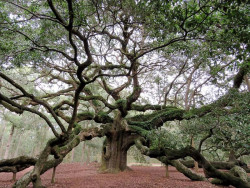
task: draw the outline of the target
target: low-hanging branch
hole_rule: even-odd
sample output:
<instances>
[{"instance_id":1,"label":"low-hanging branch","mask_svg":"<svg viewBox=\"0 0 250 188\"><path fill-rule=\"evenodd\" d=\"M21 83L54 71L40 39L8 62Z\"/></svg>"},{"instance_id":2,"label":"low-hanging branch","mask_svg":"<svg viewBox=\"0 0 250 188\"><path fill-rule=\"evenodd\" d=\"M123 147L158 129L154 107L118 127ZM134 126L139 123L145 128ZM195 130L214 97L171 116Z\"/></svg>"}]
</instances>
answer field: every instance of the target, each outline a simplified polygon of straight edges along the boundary
<instances>
[{"instance_id":1,"label":"low-hanging branch","mask_svg":"<svg viewBox=\"0 0 250 188\"><path fill-rule=\"evenodd\" d=\"M228 185L232 185L236 187L248 188L250 187L250 183L245 181L238 177L237 177L230 173L220 171L215 168L206 160L204 156L199 153L196 149L191 146L187 146L183 148L180 149L164 148L160 146L151 148L150 143L151 142L152 144L153 140L150 140L150 137L145 138L150 141L148 142L143 142L143 143L139 140L137 140L136 144L139 149L147 156L155 158L164 157L164 160L175 160L189 156L193 158L193 159L201 164L205 174L207 178L215 178L220 179L223 183L224 184ZM143 136L145 137L145 133Z\"/></svg>"},{"instance_id":2,"label":"low-hanging branch","mask_svg":"<svg viewBox=\"0 0 250 188\"><path fill-rule=\"evenodd\" d=\"M1 77L16 88L17 89L21 91L25 97L29 98L33 101L45 107L55 120L59 126L62 131L63 132L65 133L66 131L64 126L58 117L55 113L55 112L47 102L39 99L32 94L28 93L22 86L17 83L12 79L7 76L1 72L0 73L0 77ZM14 102L8 99L8 98L1 94L1 98L6 100L4 101L9 103L15 106L22 109L23 107L19 105L16 103L14 104ZM47 123L50 122L45 118L43 114L35 110L25 107L24 109L33 113L35 113L42 117L43 115L43 120L44 118ZM49 125L52 129L51 123ZM53 132L55 132L54 130Z\"/></svg>"},{"instance_id":3,"label":"low-hanging branch","mask_svg":"<svg viewBox=\"0 0 250 188\"><path fill-rule=\"evenodd\" d=\"M34 166L34 169L29 172L15 183L14 187L26 187L31 181L35 181L33 183L38 179L39 179L40 175L47 171L49 169L58 166L62 162L64 157L74 148L81 142L86 140L90 140L96 137L102 137L106 134L109 129L110 125L106 124L99 127L101 128L92 128L84 129L79 125L76 126L71 134L71 137L63 142L59 139L56 138L49 140L46 146L39 157L40 158L34 158L26 156L23 156L11 159L1 160L0 163L0 172L11 172L15 173L25 169L31 166ZM49 155L53 155L55 159L47 160L47 159Z\"/></svg>"}]
</instances>

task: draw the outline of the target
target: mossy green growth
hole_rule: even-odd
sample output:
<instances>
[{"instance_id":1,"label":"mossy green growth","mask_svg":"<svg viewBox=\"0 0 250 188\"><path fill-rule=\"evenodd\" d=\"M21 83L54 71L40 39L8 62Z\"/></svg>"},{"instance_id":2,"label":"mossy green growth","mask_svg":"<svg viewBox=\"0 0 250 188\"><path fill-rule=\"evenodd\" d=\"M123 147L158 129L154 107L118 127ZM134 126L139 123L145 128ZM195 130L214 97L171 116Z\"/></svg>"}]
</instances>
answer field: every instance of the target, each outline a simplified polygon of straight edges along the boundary
<instances>
[{"instance_id":1,"label":"mossy green growth","mask_svg":"<svg viewBox=\"0 0 250 188\"><path fill-rule=\"evenodd\" d=\"M72 141L71 141L64 146L59 148L61 154L62 153L68 153L70 151L80 143L80 141L81 141L79 136L75 136L73 140L72 138Z\"/></svg>"},{"instance_id":2,"label":"mossy green growth","mask_svg":"<svg viewBox=\"0 0 250 188\"><path fill-rule=\"evenodd\" d=\"M162 113L169 112L172 110L176 110L179 108L173 107L166 107L168 108L164 108L163 110L159 110L152 112L154 113L147 114L143 114L137 115L133 117L129 118L130 120L135 121L149 121L156 117L158 115L162 115Z\"/></svg>"},{"instance_id":3,"label":"mossy green growth","mask_svg":"<svg viewBox=\"0 0 250 188\"><path fill-rule=\"evenodd\" d=\"M76 123L74 125L74 130L73 131L75 135L79 134L82 129L81 125Z\"/></svg>"},{"instance_id":4,"label":"mossy green growth","mask_svg":"<svg viewBox=\"0 0 250 188\"><path fill-rule=\"evenodd\" d=\"M92 102L94 106L100 106L100 104L98 100L93 100Z\"/></svg>"},{"instance_id":5,"label":"mossy green growth","mask_svg":"<svg viewBox=\"0 0 250 188\"><path fill-rule=\"evenodd\" d=\"M94 118L94 113L87 111L88 112L83 112L78 114L77 117L79 120L90 120Z\"/></svg>"},{"instance_id":6,"label":"mossy green growth","mask_svg":"<svg viewBox=\"0 0 250 188\"><path fill-rule=\"evenodd\" d=\"M134 121L128 120L128 123L131 125L139 126L145 129L149 130L154 129L162 125L167 121L180 120L181 120L184 112L184 110L176 108L171 108L173 109L167 109L155 112L151 114L146 115L140 120L141 119L137 119L137 121ZM135 117L139 117L137 116L136 116L132 118L134 119ZM147 120L145 121L142 120Z\"/></svg>"},{"instance_id":7,"label":"mossy green growth","mask_svg":"<svg viewBox=\"0 0 250 188\"><path fill-rule=\"evenodd\" d=\"M85 88L84 86L84 91L88 93L89 94L91 94L92 93L90 88L87 86Z\"/></svg>"},{"instance_id":8,"label":"mossy green growth","mask_svg":"<svg viewBox=\"0 0 250 188\"><path fill-rule=\"evenodd\" d=\"M127 100L125 99L120 99L116 101L116 104L120 110L121 109L124 113L126 111L127 107Z\"/></svg>"},{"instance_id":9,"label":"mossy green growth","mask_svg":"<svg viewBox=\"0 0 250 188\"><path fill-rule=\"evenodd\" d=\"M148 130L146 130L138 126L131 125L129 126L131 130L132 129L134 131L135 131L140 135L144 137L147 137L148 133Z\"/></svg>"},{"instance_id":10,"label":"mossy green growth","mask_svg":"<svg viewBox=\"0 0 250 188\"><path fill-rule=\"evenodd\" d=\"M203 115L204 115L209 112L215 109L217 107L213 105L207 105L205 106L204 106L200 108L196 109L198 108L195 108L185 112L183 115L184 120L185 119L189 119L202 116Z\"/></svg>"},{"instance_id":11,"label":"mossy green growth","mask_svg":"<svg viewBox=\"0 0 250 188\"><path fill-rule=\"evenodd\" d=\"M97 117L96 115L95 120L101 123L109 123L113 122L113 120L106 112L100 111L99 113L98 111Z\"/></svg>"}]
</instances>

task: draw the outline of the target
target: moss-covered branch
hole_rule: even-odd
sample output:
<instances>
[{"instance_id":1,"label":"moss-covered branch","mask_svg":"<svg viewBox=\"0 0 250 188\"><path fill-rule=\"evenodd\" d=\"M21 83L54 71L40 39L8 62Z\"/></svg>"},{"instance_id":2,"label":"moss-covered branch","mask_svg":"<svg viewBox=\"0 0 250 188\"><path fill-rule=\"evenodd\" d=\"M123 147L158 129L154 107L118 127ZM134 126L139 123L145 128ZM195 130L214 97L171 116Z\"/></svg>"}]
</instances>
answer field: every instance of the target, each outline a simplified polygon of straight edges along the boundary
<instances>
[{"instance_id":1,"label":"moss-covered branch","mask_svg":"<svg viewBox=\"0 0 250 188\"><path fill-rule=\"evenodd\" d=\"M164 163L165 164L169 164L173 166L180 172L190 179L194 181L207 181L207 179L201 175L196 173L189 169L178 160L167 160L166 157L158 157L157 159Z\"/></svg>"},{"instance_id":2,"label":"moss-covered branch","mask_svg":"<svg viewBox=\"0 0 250 188\"><path fill-rule=\"evenodd\" d=\"M92 112L86 111L82 112L77 114L75 119L75 123L78 123L87 120L93 120L97 123L103 123L103 124L107 123L111 123L113 122L113 118L110 117L106 112L100 111L96 114ZM66 116L62 111L57 111L56 114L67 122L70 123L71 119L70 116Z\"/></svg>"},{"instance_id":3,"label":"moss-covered branch","mask_svg":"<svg viewBox=\"0 0 250 188\"><path fill-rule=\"evenodd\" d=\"M175 107L165 107L165 108L161 110L157 110L151 113L147 114L137 115L133 117L126 119L128 120L128 124L133 126L137 126L147 130L154 129L161 126L166 122L168 121L190 119L198 117L201 117L209 113L213 113L213 112L217 113L219 112L223 114L228 114L236 111L232 110L226 110L225 107L230 106L234 106L234 101L238 101L235 99L246 98L250 98L250 94L249 92L245 93L240 93L234 89L231 89L228 94L220 98L216 101L210 104L202 106L202 107L189 110L185 110Z\"/></svg>"},{"instance_id":4,"label":"moss-covered branch","mask_svg":"<svg viewBox=\"0 0 250 188\"><path fill-rule=\"evenodd\" d=\"M20 157L9 159L5 159L0 161L0 172L11 172L15 173L23 170L29 167L34 165L38 159L26 156L20 156Z\"/></svg>"},{"instance_id":5,"label":"moss-covered branch","mask_svg":"<svg viewBox=\"0 0 250 188\"><path fill-rule=\"evenodd\" d=\"M30 166L34 166L34 168L15 183L13 187L26 187L31 181L34 187L41 186L41 180L40 175L42 174L51 168L55 167L61 163L66 155L75 147L82 141L89 140L95 137L102 137L110 130L110 125L106 124L101 126L100 128L96 128L82 129L80 125L76 125L73 132L71 134L66 140L54 139L49 140L46 146L37 159L23 156L17 158L0 161L0 171L3 166L2 171L7 172L12 171L10 172L16 173L20 169L26 168ZM55 159L47 160L49 155L53 155Z\"/></svg>"},{"instance_id":6,"label":"moss-covered branch","mask_svg":"<svg viewBox=\"0 0 250 188\"><path fill-rule=\"evenodd\" d=\"M128 119L128 124L131 125L140 127L144 129L149 130L154 129L163 125L165 122L169 121L178 120L182 120L183 118L184 110L173 107L170 107L163 110L154 112L150 114L145 115L141 115L135 116L132 118Z\"/></svg>"},{"instance_id":7,"label":"moss-covered branch","mask_svg":"<svg viewBox=\"0 0 250 188\"><path fill-rule=\"evenodd\" d=\"M215 178L219 179L226 184L244 188L245 187L250 187L250 183L246 182L240 178L235 176L232 174L224 172L222 172L218 170L208 161L205 158L200 152L191 146L184 147L179 149L167 142L167 140L158 136L152 136L149 131L143 129L138 127L134 127L136 132L144 138L141 142L139 139L136 143L137 147L147 156L155 158L164 157L164 160L169 161L176 160L187 157L191 157L201 165L204 170L206 177Z\"/></svg>"},{"instance_id":8,"label":"moss-covered branch","mask_svg":"<svg viewBox=\"0 0 250 188\"><path fill-rule=\"evenodd\" d=\"M144 112L148 110L160 110L164 109L169 108L168 106L158 105L152 105L148 104L144 105L132 104L131 106L131 110L139 111Z\"/></svg>"},{"instance_id":9,"label":"moss-covered branch","mask_svg":"<svg viewBox=\"0 0 250 188\"><path fill-rule=\"evenodd\" d=\"M207 177L220 179L221 180L226 184L228 185L232 185L236 187L249 188L250 184L246 182L240 178L233 175L229 173L220 171L215 168L206 160L204 156L203 156L194 148L190 146L177 150L167 149L162 148L151 150L148 151L147 154L149 156L155 157L160 155L165 156L167 160L174 160L182 158L189 156L193 158L194 158L195 161L199 162L202 166Z\"/></svg>"},{"instance_id":10,"label":"moss-covered branch","mask_svg":"<svg viewBox=\"0 0 250 188\"><path fill-rule=\"evenodd\" d=\"M248 171L249 169L246 164L240 161L229 162L219 161L209 161L211 165L212 165L217 169L229 170L234 167L237 166L239 166ZM184 165L189 168L194 168L194 160L180 160L180 162ZM200 163L199 166L200 167L202 167Z\"/></svg>"}]
</instances>

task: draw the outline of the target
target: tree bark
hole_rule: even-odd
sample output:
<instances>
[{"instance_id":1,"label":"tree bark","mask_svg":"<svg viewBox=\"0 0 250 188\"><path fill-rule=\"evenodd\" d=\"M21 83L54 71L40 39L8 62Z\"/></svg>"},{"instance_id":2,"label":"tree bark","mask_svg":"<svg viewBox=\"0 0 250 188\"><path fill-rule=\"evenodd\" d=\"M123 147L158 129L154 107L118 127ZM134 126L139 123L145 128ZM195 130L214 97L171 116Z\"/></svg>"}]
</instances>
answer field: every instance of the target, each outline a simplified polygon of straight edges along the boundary
<instances>
[{"instance_id":1,"label":"tree bark","mask_svg":"<svg viewBox=\"0 0 250 188\"><path fill-rule=\"evenodd\" d=\"M166 174L166 178L169 178L169 165L167 164L165 164Z\"/></svg>"},{"instance_id":2,"label":"tree bark","mask_svg":"<svg viewBox=\"0 0 250 188\"><path fill-rule=\"evenodd\" d=\"M114 132L109 136L107 136L103 146L102 153L102 160L101 171L109 172L113 173L126 170L127 168L127 152L132 145L133 145L133 141L131 136L127 135L126 132L122 131L117 131L119 132Z\"/></svg>"},{"instance_id":3,"label":"tree bark","mask_svg":"<svg viewBox=\"0 0 250 188\"><path fill-rule=\"evenodd\" d=\"M243 168L244 170L248 171L248 169L247 164L244 163L238 160L237 161L231 162L215 161L209 161L211 165L217 169L220 169L229 170L235 166L239 166ZM194 160L180 160L180 162L184 165L189 168L194 168ZM199 167L202 168L202 166L203 165L199 164Z\"/></svg>"},{"instance_id":4,"label":"tree bark","mask_svg":"<svg viewBox=\"0 0 250 188\"><path fill-rule=\"evenodd\" d=\"M56 167L53 168L52 176L51 183L55 183L55 177L56 171Z\"/></svg>"},{"instance_id":5,"label":"tree bark","mask_svg":"<svg viewBox=\"0 0 250 188\"><path fill-rule=\"evenodd\" d=\"M171 160L171 161L166 159L166 157L158 157L160 158L156 158L165 164L167 167L168 165L168 164L175 167L179 172L183 174L190 179L194 181L206 181L206 178L202 176L195 172L193 172L184 165L178 160Z\"/></svg>"},{"instance_id":6,"label":"tree bark","mask_svg":"<svg viewBox=\"0 0 250 188\"><path fill-rule=\"evenodd\" d=\"M109 172L113 173L121 171L128 169L127 164L127 152L131 146L135 143L134 141L139 136L133 134L127 129L128 127L126 120L122 119L121 111L117 111L110 131L106 134L106 138L103 145L102 152L102 164L100 170L104 172Z\"/></svg>"}]
</instances>

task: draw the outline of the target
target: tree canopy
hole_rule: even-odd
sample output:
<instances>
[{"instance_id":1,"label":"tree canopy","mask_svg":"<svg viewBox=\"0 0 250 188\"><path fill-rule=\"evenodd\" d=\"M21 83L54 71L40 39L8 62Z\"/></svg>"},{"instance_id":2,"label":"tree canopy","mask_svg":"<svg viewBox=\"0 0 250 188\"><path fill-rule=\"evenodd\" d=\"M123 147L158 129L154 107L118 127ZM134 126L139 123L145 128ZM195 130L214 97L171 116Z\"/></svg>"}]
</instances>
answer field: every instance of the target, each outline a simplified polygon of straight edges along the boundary
<instances>
[{"instance_id":1,"label":"tree canopy","mask_svg":"<svg viewBox=\"0 0 250 188\"><path fill-rule=\"evenodd\" d=\"M70 151L82 141L98 137L106 137L102 151L102 170L111 171L126 170L127 150L134 144L145 154L174 165L177 159L189 156L200 163L205 170L208 177L218 178L224 183L236 186L249 187L249 183L234 175L221 172L214 168L197 149L188 145L177 148L169 142L169 132L159 130L165 123L174 121L187 122L184 126L189 127L191 121L204 121L202 118L210 117L209 128L218 117L224 117L223 122L237 132L237 127L235 117L241 114L243 119L249 116L249 93L250 85L248 80L249 64L249 4L244 1L220 1L214 0L184 1L136 1L132 0L120 1L109 0L101 1L94 0L36 1L0 1L0 79L0 105L12 112L19 114L27 113L40 117L53 133L54 138L49 141L37 158L21 157L9 162L3 161L0 165L9 167L17 164L34 165L34 169L15 183L16 187L26 186L32 181L35 188L41 185L40 175L50 168L57 166ZM82 123L90 119L97 124L95 128L83 128ZM224 128L217 134L229 134ZM48 159L51 154L54 158ZM15 172L20 170L14 167ZM158 137L162 138L159 142Z\"/></svg>"}]
</instances>

